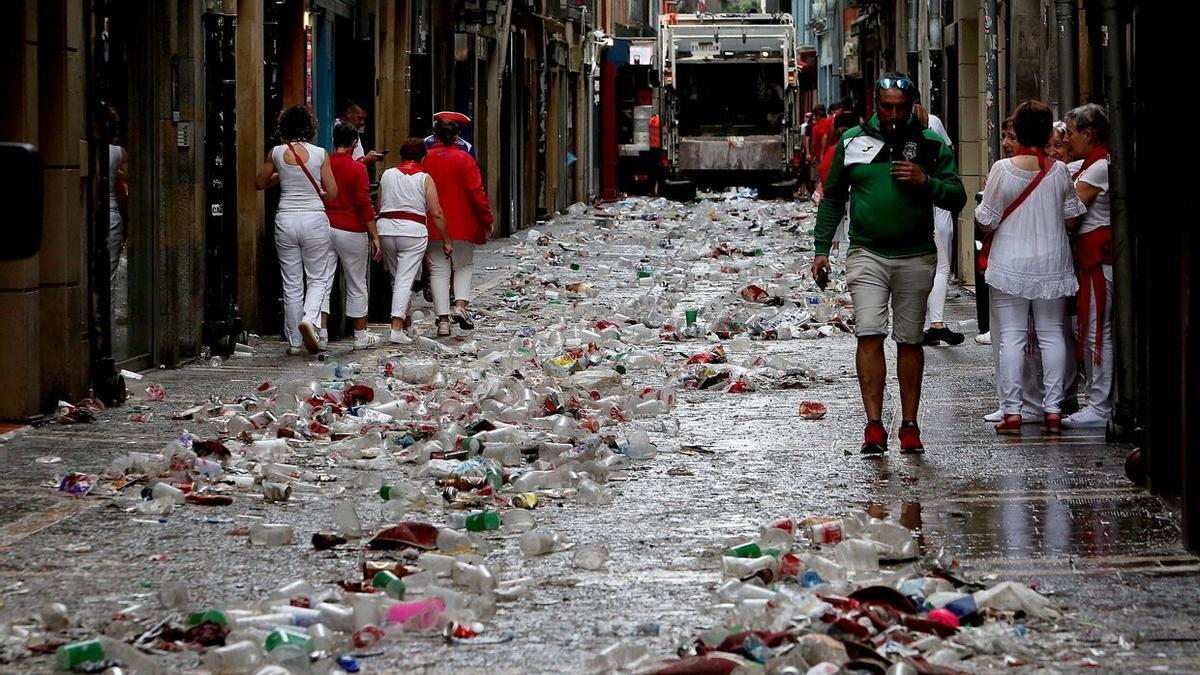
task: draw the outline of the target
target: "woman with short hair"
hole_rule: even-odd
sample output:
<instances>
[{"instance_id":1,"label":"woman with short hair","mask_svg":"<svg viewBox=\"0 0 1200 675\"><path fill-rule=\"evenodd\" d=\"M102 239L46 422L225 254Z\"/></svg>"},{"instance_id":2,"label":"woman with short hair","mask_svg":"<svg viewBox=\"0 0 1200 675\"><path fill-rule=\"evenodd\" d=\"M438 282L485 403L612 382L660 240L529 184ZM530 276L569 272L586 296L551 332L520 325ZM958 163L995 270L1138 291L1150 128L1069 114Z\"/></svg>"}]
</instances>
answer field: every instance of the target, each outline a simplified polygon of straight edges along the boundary
<instances>
[{"instance_id":1,"label":"woman with short hair","mask_svg":"<svg viewBox=\"0 0 1200 675\"><path fill-rule=\"evenodd\" d=\"M413 282L420 269L429 239L428 221L432 219L435 230L441 235L441 250L433 254L448 258L454 253L454 247L446 228L446 224L435 183L425 171L421 163L426 154L425 144L421 139L409 138L400 149L400 165L385 170L380 180L378 230L380 237L383 259L392 278L392 293L390 342L397 344L411 343L409 307Z\"/></svg>"}]
</instances>

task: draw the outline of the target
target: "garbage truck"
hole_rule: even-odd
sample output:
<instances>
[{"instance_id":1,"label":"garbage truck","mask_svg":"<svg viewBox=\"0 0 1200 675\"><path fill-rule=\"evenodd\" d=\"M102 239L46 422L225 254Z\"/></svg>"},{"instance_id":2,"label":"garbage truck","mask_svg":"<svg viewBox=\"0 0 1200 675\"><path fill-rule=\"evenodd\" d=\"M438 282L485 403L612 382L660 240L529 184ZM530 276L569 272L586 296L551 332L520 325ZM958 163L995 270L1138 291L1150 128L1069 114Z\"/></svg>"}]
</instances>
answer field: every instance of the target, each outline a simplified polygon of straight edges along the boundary
<instances>
[{"instance_id":1,"label":"garbage truck","mask_svg":"<svg viewBox=\"0 0 1200 675\"><path fill-rule=\"evenodd\" d=\"M800 164L800 68L795 27L791 13L758 11L747 12L703 11L661 15L655 57L656 104L661 132L661 193L676 199L694 198L697 187L754 187L765 197L789 197L796 188ZM707 8L727 9L719 0L711 0ZM752 4L765 10L766 2Z\"/></svg>"}]
</instances>

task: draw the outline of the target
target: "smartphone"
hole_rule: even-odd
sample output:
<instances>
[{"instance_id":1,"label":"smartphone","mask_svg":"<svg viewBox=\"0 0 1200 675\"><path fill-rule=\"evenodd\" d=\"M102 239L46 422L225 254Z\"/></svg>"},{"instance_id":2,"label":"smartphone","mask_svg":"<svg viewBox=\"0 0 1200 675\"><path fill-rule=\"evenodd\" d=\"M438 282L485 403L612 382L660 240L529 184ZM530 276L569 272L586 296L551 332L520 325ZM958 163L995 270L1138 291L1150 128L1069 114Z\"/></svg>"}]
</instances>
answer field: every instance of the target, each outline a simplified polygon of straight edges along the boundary
<instances>
[{"instance_id":1,"label":"smartphone","mask_svg":"<svg viewBox=\"0 0 1200 675\"><path fill-rule=\"evenodd\" d=\"M822 267L818 272L815 282L820 290L824 291L829 283L829 270Z\"/></svg>"}]
</instances>

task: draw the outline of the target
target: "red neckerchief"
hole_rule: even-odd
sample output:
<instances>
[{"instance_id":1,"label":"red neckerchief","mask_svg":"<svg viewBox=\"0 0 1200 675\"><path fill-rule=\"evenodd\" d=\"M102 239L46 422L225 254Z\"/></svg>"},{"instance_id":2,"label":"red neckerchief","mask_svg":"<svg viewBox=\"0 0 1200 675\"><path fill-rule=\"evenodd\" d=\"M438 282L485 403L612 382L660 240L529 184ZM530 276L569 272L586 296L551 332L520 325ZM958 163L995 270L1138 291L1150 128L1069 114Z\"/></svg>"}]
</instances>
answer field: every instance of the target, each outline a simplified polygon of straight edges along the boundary
<instances>
[{"instance_id":1,"label":"red neckerchief","mask_svg":"<svg viewBox=\"0 0 1200 675\"><path fill-rule=\"evenodd\" d=\"M1043 148L1030 148L1023 146L1021 146L1014 152L1013 157L1020 156L1032 156L1037 158L1039 169L1044 168L1047 157L1046 156Z\"/></svg>"},{"instance_id":2,"label":"red neckerchief","mask_svg":"<svg viewBox=\"0 0 1200 675\"><path fill-rule=\"evenodd\" d=\"M406 175L412 175L423 172L423 167L417 162L410 160L405 160L398 165L397 168L400 172Z\"/></svg>"},{"instance_id":3,"label":"red neckerchief","mask_svg":"<svg viewBox=\"0 0 1200 675\"><path fill-rule=\"evenodd\" d=\"M1077 180L1084 171L1097 161L1108 158L1109 152L1108 145L1102 145L1095 148L1087 155L1081 168L1072 176L1072 180Z\"/></svg>"}]
</instances>

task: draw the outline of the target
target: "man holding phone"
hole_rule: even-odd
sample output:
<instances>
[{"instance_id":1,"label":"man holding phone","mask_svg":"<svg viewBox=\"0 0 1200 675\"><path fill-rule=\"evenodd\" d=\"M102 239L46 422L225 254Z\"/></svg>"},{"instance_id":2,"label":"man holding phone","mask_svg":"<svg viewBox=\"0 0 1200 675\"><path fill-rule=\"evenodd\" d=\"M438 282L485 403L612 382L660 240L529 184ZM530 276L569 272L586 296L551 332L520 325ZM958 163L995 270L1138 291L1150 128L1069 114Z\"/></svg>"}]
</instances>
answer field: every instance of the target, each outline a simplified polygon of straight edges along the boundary
<instances>
[{"instance_id":1,"label":"man holding phone","mask_svg":"<svg viewBox=\"0 0 1200 675\"><path fill-rule=\"evenodd\" d=\"M827 278L832 240L852 191L847 278L855 309L857 346L856 367L867 421L862 448L863 454L881 454L887 451L887 432L882 423L883 393L886 371L883 346L888 330L890 304L892 319L892 337L897 343L902 420L899 432L901 452L923 452L917 420L924 364L923 343L926 304L936 270L933 206L956 212L965 205L965 192L951 151L937 133L924 129L913 117L916 86L905 74L890 73L876 83L877 113L865 124L851 129L838 139L814 230L816 256L811 270L815 279Z\"/></svg>"}]
</instances>

